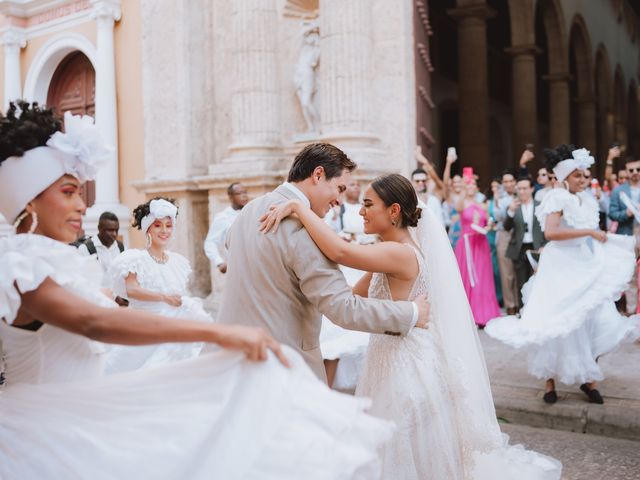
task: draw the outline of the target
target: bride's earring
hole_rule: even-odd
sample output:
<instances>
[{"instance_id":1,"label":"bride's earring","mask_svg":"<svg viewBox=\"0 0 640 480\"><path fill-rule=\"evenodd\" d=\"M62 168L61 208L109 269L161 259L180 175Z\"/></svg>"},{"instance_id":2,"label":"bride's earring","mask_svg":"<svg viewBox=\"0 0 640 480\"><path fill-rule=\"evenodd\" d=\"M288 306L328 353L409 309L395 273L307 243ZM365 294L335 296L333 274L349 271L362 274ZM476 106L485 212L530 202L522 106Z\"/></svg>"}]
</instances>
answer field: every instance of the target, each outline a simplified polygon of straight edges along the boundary
<instances>
[{"instance_id":1,"label":"bride's earring","mask_svg":"<svg viewBox=\"0 0 640 480\"><path fill-rule=\"evenodd\" d=\"M395 221L397 220L393 219L391 220L391 224L395 227L397 222Z\"/></svg>"},{"instance_id":2,"label":"bride's earring","mask_svg":"<svg viewBox=\"0 0 640 480\"><path fill-rule=\"evenodd\" d=\"M564 182L563 180L563 185L568 192L570 189L568 182L565 180Z\"/></svg>"},{"instance_id":3,"label":"bride's earring","mask_svg":"<svg viewBox=\"0 0 640 480\"><path fill-rule=\"evenodd\" d=\"M147 238L147 248L150 248L152 245L152 238L150 234L148 232L146 236Z\"/></svg>"}]
</instances>

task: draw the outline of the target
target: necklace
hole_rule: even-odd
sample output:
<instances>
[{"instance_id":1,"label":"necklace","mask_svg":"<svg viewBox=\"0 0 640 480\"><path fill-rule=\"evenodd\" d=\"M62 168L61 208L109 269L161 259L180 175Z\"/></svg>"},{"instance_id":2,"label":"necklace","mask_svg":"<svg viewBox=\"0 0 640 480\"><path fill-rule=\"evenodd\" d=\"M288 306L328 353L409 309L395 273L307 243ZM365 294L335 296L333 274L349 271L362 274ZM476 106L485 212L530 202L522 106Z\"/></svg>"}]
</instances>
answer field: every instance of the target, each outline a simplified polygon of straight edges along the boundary
<instances>
[{"instance_id":1,"label":"necklace","mask_svg":"<svg viewBox=\"0 0 640 480\"><path fill-rule=\"evenodd\" d=\"M168 256L163 252L162 251L162 256L163 257L159 258L153 255L149 249L147 249L147 251L149 255L156 263L161 264L166 264L168 261Z\"/></svg>"}]
</instances>

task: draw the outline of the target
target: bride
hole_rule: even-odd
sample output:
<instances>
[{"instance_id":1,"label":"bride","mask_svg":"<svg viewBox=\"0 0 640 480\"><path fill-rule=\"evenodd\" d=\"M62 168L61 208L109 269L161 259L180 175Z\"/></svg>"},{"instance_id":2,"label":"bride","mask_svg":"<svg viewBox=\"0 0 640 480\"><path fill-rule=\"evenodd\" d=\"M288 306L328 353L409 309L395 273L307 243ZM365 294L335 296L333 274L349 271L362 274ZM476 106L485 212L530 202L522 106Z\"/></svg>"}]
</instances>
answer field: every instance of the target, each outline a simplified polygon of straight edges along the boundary
<instances>
[{"instance_id":1,"label":"bride","mask_svg":"<svg viewBox=\"0 0 640 480\"><path fill-rule=\"evenodd\" d=\"M146 478L199 480L204 479L370 479L378 476L376 448L389 434L389 424L362 413L368 402L333 392L316 379L300 356L257 328L169 318L143 310L119 309L100 289L100 266L67 244L77 236L86 207L80 195L81 182L94 178L98 165L111 155L101 142L91 119L65 114L65 134L52 112L22 102L11 104L6 116L0 114L0 214L13 223L18 233L0 239L0 333L6 368L4 385L0 394L0 479L55 479L88 478L99 480ZM207 342L223 347L207 355L154 368L104 376L105 343L146 345L164 342Z\"/></svg>"},{"instance_id":2,"label":"bride","mask_svg":"<svg viewBox=\"0 0 640 480\"><path fill-rule=\"evenodd\" d=\"M147 249L128 249L117 257L113 262L108 273L111 285L116 295L130 300L130 308L142 309L171 318L188 318L193 320L212 321L210 315L203 310L201 299L187 295L187 285L192 269L187 259L179 254L168 250L177 221L178 209L173 200L159 197L137 206L133 212L134 221L133 226L143 231L147 238ZM199 354L203 347L203 343L183 344L168 344L137 347L118 346L111 349L107 356L107 372L112 373L156 366L171 361L195 357Z\"/></svg>"},{"instance_id":3,"label":"bride","mask_svg":"<svg viewBox=\"0 0 640 480\"><path fill-rule=\"evenodd\" d=\"M517 446L511 447L500 430L496 419L486 367L473 319L454 256L444 229L431 212L417 209L417 198L411 183L401 175L391 174L375 179L365 193L361 213L367 234L378 234L383 241L374 245L359 245L344 242L307 207L297 200L273 207L262 218L261 231L268 232L277 228L280 221L288 215L296 214L323 253L337 263L369 272L352 288L357 295L384 299L410 300L419 295L428 295L432 314L428 330L413 330L405 337L373 334L371 338L361 378L355 395L373 398L372 414L395 421L398 428L393 438L381 450L384 480L560 479L561 465L555 460Z\"/></svg>"}]
</instances>

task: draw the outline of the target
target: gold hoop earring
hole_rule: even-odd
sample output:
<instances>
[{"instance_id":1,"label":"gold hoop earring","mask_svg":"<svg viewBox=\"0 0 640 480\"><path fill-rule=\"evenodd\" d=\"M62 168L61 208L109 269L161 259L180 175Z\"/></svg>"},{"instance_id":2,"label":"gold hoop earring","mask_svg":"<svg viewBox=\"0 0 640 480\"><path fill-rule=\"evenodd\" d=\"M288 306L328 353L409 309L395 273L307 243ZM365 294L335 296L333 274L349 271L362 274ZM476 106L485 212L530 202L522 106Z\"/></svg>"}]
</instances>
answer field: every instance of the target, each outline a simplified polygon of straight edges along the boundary
<instances>
[{"instance_id":1,"label":"gold hoop earring","mask_svg":"<svg viewBox=\"0 0 640 480\"><path fill-rule=\"evenodd\" d=\"M27 216L31 215L32 222L30 227L27 233L32 234L34 233L38 225L38 217L36 211L32 211L30 214L26 211L20 215L13 224L13 227L16 231Z\"/></svg>"}]
</instances>

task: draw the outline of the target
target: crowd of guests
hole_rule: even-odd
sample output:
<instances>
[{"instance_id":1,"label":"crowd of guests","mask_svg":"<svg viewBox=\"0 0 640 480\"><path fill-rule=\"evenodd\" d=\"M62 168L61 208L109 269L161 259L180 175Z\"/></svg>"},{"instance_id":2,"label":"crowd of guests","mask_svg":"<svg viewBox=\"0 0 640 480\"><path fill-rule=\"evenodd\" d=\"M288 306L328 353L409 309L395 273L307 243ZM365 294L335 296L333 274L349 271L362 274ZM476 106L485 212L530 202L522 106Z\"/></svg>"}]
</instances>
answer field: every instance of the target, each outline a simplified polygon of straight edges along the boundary
<instances>
[{"instance_id":1,"label":"crowd of guests","mask_svg":"<svg viewBox=\"0 0 640 480\"><path fill-rule=\"evenodd\" d=\"M558 184L554 173L543 166L532 172L530 166L535 157L531 148L523 151L517 169L508 169L491 181L488 189L483 194L478 185L480 180L471 167L462 167L462 174L452 174L452 167L458 160L454 147L448 150L442 178L417 146L415 154L420 167L412 172L410 178L418 196L420 207L430 209L444 224L456 256L462 277L477 325L482 328L492 319L501 316L501 309L508 315L518 314L523 305L522 290L534 273L540 253L546 242L536 212L545 196ZM597 201L600 212L600 226L602 230L635 237L640 245L640 160L627 156L624 168L614 172L614 162L622 153L620 146L613 146L608 152L603 182L599 182L590 169L584 171L585 192ZM249 201L248 191L242 183L234 182L227 189L229 205L214 217L203 247L206 255L221 274L227 272L225 235L240 211ZM364 233L360 211L362 204L362 186L358 180L352 179L343 195L341 204L328 213L325 220L343 239L363 244L374 243L376 239ZM97 234L80 239L76 244L82 254L96 256L105 273L105 282L110 282L108 272L113 261L125 248L118 238L119 220L112 212L104 212L100 217ZM638 306L638 276L636 272L619 305L629 314L636 313ZM119 303L126 304L127 298L116 296ZM640 258L640 247L636 247L636 254ZM223 276L219 275L219 282L223 283Z\"/></svg>"},{"instance_id":2,"label":"crowd of guests","mask_svg":"<svg viewBox=\"0 0 640 480\"><path fill-rule=\"evenodd\" d=\"M546 242L536 211L547 194L559 185L554 172L543 166L532 172L530 166L535 157L532 148L525 149L520 158L518 168L509 168L493 179L485 194L478 189L479 178L470 167L462 167L462 174L452 174L452 167L457 160L455 149L449 149L442 178L418 148L416 152L416 159L421 166L412 172L411 179L421 201L441 218L447 229L451 244L454 249L476 322L482 329L490 319L500 316L499 304L507 315L518 314L523 305L522 289L535 271L540 252ZM608 152L603 182L598 181L591 169L584 170L584 188L586 193L597 201L601 217L600 226L602 230L625 235L634 235L640 244L637 206L640 201L640 160L627 156L624 168L614 172L614 161L622 155L620 146L613 146ZM627 289L621 303L629 314L636 313L638 302L638 280L636 274Z\"/></svg>"}]
</instances>

